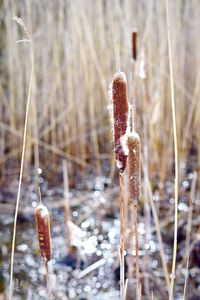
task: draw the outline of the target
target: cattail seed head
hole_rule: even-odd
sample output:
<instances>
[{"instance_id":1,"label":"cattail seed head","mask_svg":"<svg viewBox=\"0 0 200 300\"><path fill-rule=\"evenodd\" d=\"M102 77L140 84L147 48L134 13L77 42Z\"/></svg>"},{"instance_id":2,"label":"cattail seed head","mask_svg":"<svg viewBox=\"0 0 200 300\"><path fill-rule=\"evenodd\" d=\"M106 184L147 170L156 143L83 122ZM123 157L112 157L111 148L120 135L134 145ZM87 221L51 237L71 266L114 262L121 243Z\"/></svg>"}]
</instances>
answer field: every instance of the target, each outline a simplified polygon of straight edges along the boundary
<instances>
[{"instance_id":1,"label":"cattail seed head","mask_svg":"<svg viewBox=\"0 0 200 300\"><path fill-rule=\"evenodd\" d=\"M127 139L127 143L129 151L128 160L128 183L129 197L130 201L135 201L139 200L141 192L141 148L140 139L139 135L135 132L133 132L128 135Z\"/></svg>"},{"instance_id":2,"label":"cattail seed head","mask_svg":"<svg viewBox=\"0 0 200 300\"><path fill-rule=\"evenodd\" d=\"M43 258L45 262L48 262L50 259L51 261L51 246L50 227L50 222L49 213L47 207L42 204L39 204L35 209L35 214L36 226L38 238L40 249L41 255Z\"/></svg>"},{"instance_id":3,"label":"cattail seed head","mask_svg":"<svg viewBox=\"0 0 200 300\"><path fill-rule=\"evenodd\" d=\"M124 172L126 165L127 156L124 151L123 144L123 139L126 133L127 128L128 112L127 88L126 76L124 72L119 72L114 75L114 77L112 83L112 94L113 106L114 128L114 139L115 149L116 165L120 172Z\"/></svg>"},{"instance_id":4,"label":"cattail seed head","mask_svg":"<svg viewBox=\"0 0 200 300\"><path fill-rule=\"evenodd\" d=\"M134 29L132 32L132 38L131 36L132 40L132 59L135 60L137 59L137 36L138 34L137 29Z\"/></svg>"}]
</instances>

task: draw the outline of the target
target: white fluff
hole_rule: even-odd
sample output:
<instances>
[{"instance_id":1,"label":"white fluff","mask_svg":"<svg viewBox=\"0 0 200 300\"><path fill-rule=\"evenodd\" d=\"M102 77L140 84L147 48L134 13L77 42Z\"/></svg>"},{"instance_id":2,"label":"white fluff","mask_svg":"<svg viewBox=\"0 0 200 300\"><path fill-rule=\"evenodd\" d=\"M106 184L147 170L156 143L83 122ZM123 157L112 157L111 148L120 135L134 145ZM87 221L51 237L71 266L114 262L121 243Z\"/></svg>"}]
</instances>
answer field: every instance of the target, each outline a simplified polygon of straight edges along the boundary
<instances>
[{"instance_id":1,"label":"white fluff","mask_svg":"<svg viewBox=\"0 0 200 300\"><path fill-rule=\"evenodd\" d=\"M40 214L42 218L48 218L49 217L49 213L47 207L42 204L39 204L36 209L40 211Z\"/></svg>"},{"instance_id":2,"label":"white fluff","mask_svg":"<svg viewBox=\"0 0 200 300\"><path fill-rule=\"evenodd\" d=\"M125 83L128 81L126 81L126 77L125 73L120 71L120 72L115 73L113 80L113 81L117 79L119 79L117 80Z\"/></svg>"}]
</instances>

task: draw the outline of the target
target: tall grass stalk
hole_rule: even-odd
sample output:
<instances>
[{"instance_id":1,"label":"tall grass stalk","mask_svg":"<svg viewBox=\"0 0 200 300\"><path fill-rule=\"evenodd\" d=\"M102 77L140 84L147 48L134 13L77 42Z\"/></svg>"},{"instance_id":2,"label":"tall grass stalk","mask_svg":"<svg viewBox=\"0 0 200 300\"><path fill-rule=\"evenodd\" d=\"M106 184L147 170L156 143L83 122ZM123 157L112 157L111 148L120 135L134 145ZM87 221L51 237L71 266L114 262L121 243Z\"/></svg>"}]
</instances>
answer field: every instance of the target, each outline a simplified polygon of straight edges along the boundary
<instances>
[{"instance_id":1,"label":"tall grass stalk","mask_svg":"<svg viewBox=\"0 0 200 300\"><path fill-rule=\"evenodd\" d=\"M186 240L185 245L186 265L186 269L184 287L183 296L183 300L185 300L187 287L188 273L189 264L190 250L190 238L192 226L192 222L193 206L194 199L196 187L197 181L197 173L196 170L193 174L193 177L191 189L189 203L189 208L187 221Z\"/></svg>"},{"instance_id":2,"label":"tall grass stalk","mask_svg":"<svg viewBox=\"0 0 200 300\"><path fill-rule=\"evenodd\" d=\"M71 226L71 212L69 198L69 185L68 170L68 166L67 161L63 159L63 170L64 188L64 196L65 202L64 206L65 214L65 218L67 229L67 242L68 250L71 244L72 234L70 224Z\"/></svg>"},{"instance_id":3,"label":"tall grass stalk","mask_svg":"<svg viewBox=\"0 0 200 300\"><path fill-rule=\"evenodd\" d=\"M148 161L148 157L147 153L148 153L146 146L145 146L144 150L143 169L144 179L145 185L145 189L147 189L147 192L148 198L153 216L154 221L158 240L160 253L161 261L165 279L166 286L169 293L170 287L170 282L168 269L165 255L163 242L161 232L161 228L157 212L154 201L153 202L153 197L150 180L149 179L149 174L147 165Z\"/></svg>"},{"instance_id":4,"label":"tall grass stalk","mask_svg":"<svg viewBox=\"0 0 200 300\"><path fill-rule=\"evenodd\" d=\"M160 224L155 204L153 200L153 196L151 186L149 179L149 175L146 167L144 165L143 167L144 174L145 180L145 185L147 189L148 193L148 197L150 204L156 229L156 232L158 240L159 245L161 262L162 262L162 266L165 278L165 282L169 293L170 287L170 283L169 274L167 266L165 254L164 249L163 241L160 229ZM145 159L144 160L145 162Z\"/></svg>"},{"instance_id":5,"label":"tall grass stalk","mask_svg":"<svg viewBox=\"0 0 200 300\"><path fill-rule=\"evenodd\" d=\"M176 268L177 246L177 242L178 220L178 185L179 181L178 166L178 149L176 121L175 97L174 86L174 78L173 71L172 56L171 35L170 21L169 10L169 5L168 0L165 0L166 8L167 31L168 47L169 64L170 74L171 99L172 114L173 124L173 138L174 144L175 166L175 190L174 205L175 203L174 210L174 240L173 249L172 268L171 275L170 292L169 299L172 300L173 298L174 285Z\"/></svg>"},{"instance_id":6,"label":"tall grass stalk","mask_svg":"<svg viewBox=\"0 0 200 300\"><path fill-rule=\"evenodd\" d=\"M29 87L28 94L26 109L25 120L24 126L23 143L22 147L21 164L20 169L19 180L17 196L15 211L13 229L12 246L11 253L10 274L9 295L9 300L13 300L13 278L14 260L14 256L16 240L16 233L17 219L19 206L21 187L22 179L24 166L24 162L26 143L26 137L28 120L30 103L31 99L31 94L33 81L34 69L34 54L32 44L32 39L24 23L20 18L16 17L12 18L23 28L28 38L29 44L30 42L31 62L31 71Z\"/></svg>"}]
</instances>

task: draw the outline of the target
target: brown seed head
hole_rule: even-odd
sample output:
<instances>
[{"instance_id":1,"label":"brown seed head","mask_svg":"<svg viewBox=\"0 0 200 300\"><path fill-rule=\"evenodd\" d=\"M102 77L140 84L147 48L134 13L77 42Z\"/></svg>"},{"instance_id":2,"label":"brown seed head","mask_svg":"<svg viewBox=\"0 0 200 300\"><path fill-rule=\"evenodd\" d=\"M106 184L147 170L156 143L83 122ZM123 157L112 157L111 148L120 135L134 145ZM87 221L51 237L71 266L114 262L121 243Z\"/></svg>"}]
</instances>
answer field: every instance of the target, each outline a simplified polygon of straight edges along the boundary
<instances>
[{"instance_id":1,"label":"brown seed head","mask_svg":"<svg viewBox=\"0 0 200 300\"><path fill-rule=\"evenodd\" d=\"M37 206L35 210L35 214L36 226L38 238L40 249L41 254L45 262L49 262L47 261L51 260L51 246L50 227L50 221L48 209L42 204L41 204Z\"/></svg>"},{"instance_id":2,"label":"brown seed head","mask_svg":"<svg viewBox=\"0 0 200 300\"><path fill-rule=\"evenodd\" d=\"M135 61L137 58L137 36L138 34L137 29L134 29L132 32L132 57Z\"/></svg>"},{"instance_id":3,"label":"brown seed head","mask_svg":"<svg viewBox=\"0 0 200 300\"><path fill-rule=\"evenodd\" d=\"M127 129L128 111L127 90L126 76L124 72L119 72L114 75L114 76L112 84L112 92L113 106L114 128L114 139L115 149L116 165L120 172L123 172L126 166L127 155L124 152L124 151L122 143L123 136L125 135Z\"/></svg>"},{"instance_id":4,"label":"brown seed head","mask_svg":"<svg viewBox=\"0 0 200 300\"><path fill-rule=\"evenodd\" d=\"M133 132L128 135L127 140L128 147L129 151L128 160L128 181L129 197L130 201L135 201L139 200L141 192L141 150L140 139L139 135L135 132Z\"/></svg>"}]
</instances>

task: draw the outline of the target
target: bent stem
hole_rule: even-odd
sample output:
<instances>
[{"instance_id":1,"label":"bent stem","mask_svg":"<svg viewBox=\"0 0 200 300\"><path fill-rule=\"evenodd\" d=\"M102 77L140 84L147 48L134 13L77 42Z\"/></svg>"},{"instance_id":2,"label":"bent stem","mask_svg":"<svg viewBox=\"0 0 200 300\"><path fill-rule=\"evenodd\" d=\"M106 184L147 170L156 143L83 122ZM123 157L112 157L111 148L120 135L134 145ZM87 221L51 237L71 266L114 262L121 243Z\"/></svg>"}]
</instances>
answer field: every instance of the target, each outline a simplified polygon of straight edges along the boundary
<instances>
[{"instance_id":1,"label":"bent stem","mask_svg":"<svg viewBox=\"0 0 200 300\"><path fill-rule=\"evenodd\" d=\"M176 267L177 247L177 242L178 220L178 146L177 139L176 118L175 103L174 82L173 70L172 61L172 54L171 39L170 28L169 9L168 0L165 1L166 5L166 11L167 27L168 49L169 62L170 76L171 98L172 113L173 125L173 136L174 144L175 166L175 197L174 201L175 205L174 210L174 238L173 251L172 266L171 277L170 290L170 294L169 299L171 300L173 299L173 295L175 276Z\"/></svg>"},{"instance_id":2,"label":"bent stem","mask_svg":"<svg viewBox=\"0 0 200 300\"><path fill-rule=\"evenodd\" d=\"M29 87L27 102L25 120L24 126L23 143L22 147L21 164L20 169L19 182L17 196L15 211L13 229L12 245L11 254L10 276L9 293L9 300L13 300L13 279L14 259L14 255L16 239L16 232L17 220L19 204L21 188L22 178L24 166L25 149L26 145L26 139L27 127L29 112L30 103L31 97L31 93L33 81L34 67L34 56L31 37L26 28L22 20L18 18L13 19L18 22L18 24L22 26L25 31L26 35L28 36L31 47L31 73Z\"/></svg>"}]
</instances>

